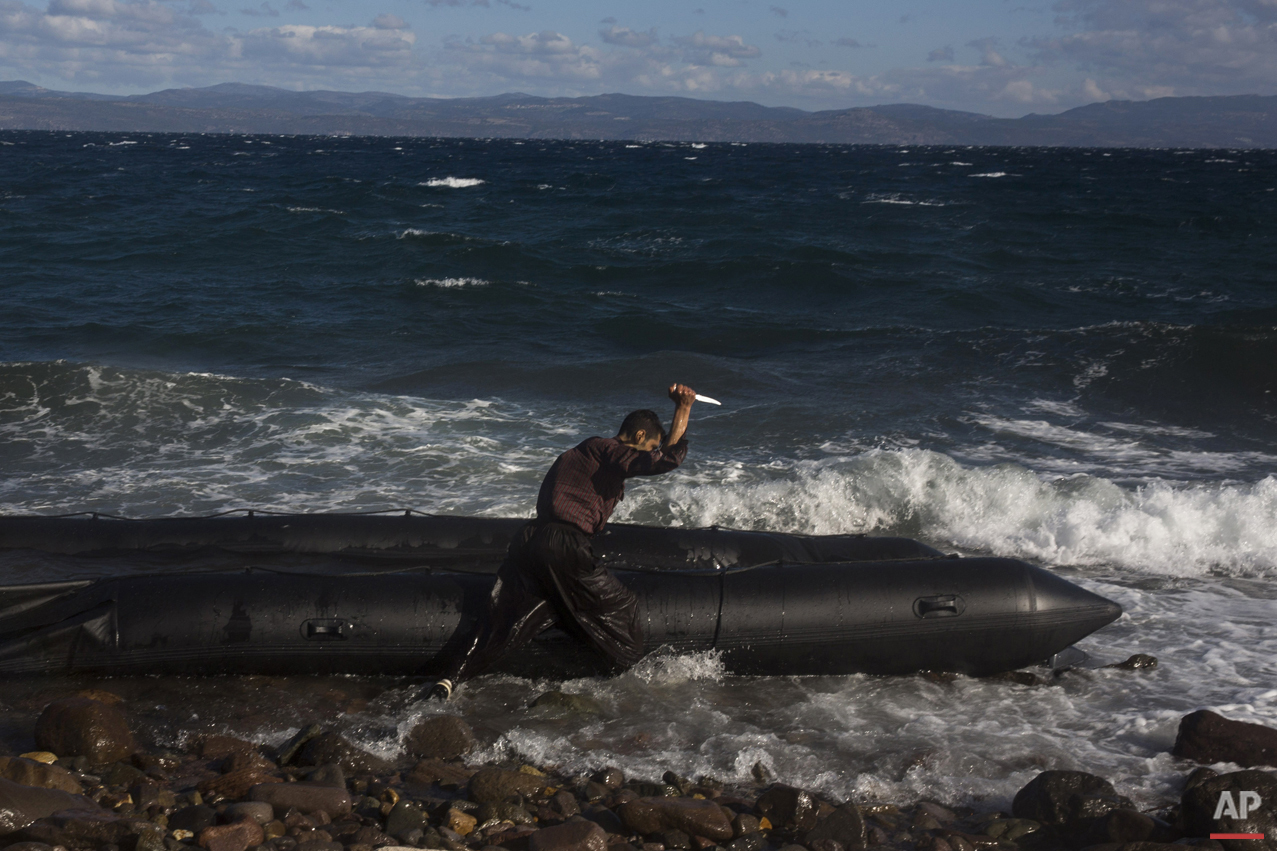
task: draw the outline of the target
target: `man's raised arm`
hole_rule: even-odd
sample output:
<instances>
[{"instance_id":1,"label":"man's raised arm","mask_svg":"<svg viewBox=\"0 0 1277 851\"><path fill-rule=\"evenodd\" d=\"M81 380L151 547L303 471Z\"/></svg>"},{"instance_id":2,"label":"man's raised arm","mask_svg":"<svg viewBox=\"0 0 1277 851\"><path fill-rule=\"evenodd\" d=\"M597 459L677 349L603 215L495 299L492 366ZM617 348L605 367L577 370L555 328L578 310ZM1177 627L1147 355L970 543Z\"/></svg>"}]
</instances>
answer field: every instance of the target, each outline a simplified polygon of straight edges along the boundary
<instances>
[{"instance_id":1,"label":"man's raised arm","mask_svg":"<svg viewBox=\"0 0 1277 851\"><path fill-rule=\"evenodd\" d=\"M669 396L676 404L674 416L666 441L666 446L671 446L677 443L683 438L688 424L691 408L695 400L695 391L684 384L672 384L669 390Z\"/></svg>"}]
</instances>

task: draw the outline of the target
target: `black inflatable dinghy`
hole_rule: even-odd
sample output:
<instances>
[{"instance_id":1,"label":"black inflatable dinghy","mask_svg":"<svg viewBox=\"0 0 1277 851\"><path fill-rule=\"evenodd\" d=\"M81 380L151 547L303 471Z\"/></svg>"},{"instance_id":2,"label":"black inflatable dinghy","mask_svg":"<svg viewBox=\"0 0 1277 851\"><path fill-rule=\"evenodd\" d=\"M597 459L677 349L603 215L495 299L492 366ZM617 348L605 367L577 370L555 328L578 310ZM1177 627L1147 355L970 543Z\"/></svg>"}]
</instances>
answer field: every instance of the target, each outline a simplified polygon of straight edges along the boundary
<instances>
[{"instance_id":1,"label":"black inflatable dinghy","mask_svg":"<svg viewBox=\"0 0 1277 851\"><path fill-rule=\"evenodd\" d=\"M233 516L132 520L94 516L0 517L0 565L36 562L73 575L103 578L0 587L0 673L290 673L437 674L480 617L507 543L524 520L403 515L277 515L252 512ZM910 539L855 536L807 536L711 529L668 529L612 524L596 542L596 552L638 596L649 650L720 652L728 671L750 674L898 674L930 669L984 676L1044 661L1121 615L1120 606L1037 567L1009 558L952 558ZM551 630L504 662L499 669L529 675L577 675L601 670L599 660L560 630Z\"/></svg>"}]
</instances>

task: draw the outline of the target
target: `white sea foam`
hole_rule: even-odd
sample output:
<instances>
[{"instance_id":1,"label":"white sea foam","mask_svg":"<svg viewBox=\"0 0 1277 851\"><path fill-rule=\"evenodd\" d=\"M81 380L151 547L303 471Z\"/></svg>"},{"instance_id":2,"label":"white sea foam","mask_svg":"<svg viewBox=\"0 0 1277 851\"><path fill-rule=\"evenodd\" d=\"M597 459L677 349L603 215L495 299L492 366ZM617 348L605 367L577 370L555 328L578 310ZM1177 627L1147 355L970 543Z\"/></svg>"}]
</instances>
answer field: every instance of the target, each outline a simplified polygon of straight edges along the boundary
<instances>
[{"instance_id":1,"label":"white sea foam","mask_svg":"<svg viewBox=\"0 0 1277 851\"><path fill-rule=\"evenodd\" d=\"M420 279L414 282L419 286L429 286L444 289L487 286L489 282L483 279L471 277L447 277L449 278L431 279Z\"/></svg>"},{"instance_id":2,"label":"white sea foam","mask_svg":"<svg viewBox=\"0 0 1277 851\"><path fill-rule=\"evenodd\" d=\"M1008 176L1008 173L1004 172L991 172L987 173L970 174L969 177L978 178L999 178Z\"/></svg>"},{"instance_id":3,"label":"white sea foam","mask_svg":"<svg viewBox=\"0 0 1277 851\"><path fill-rule=\"evenodd\" d=\"M938 207L946 206L944 202L929 200L912 200L904 197L898 193L889 194L870 194L861 204L887 204L911 206Z\"/></svg>"},{"instance_id":4,"label":"white sea foam","mask_svg":"<svg viewBox=\"0 0 1277 851\"><path fill-rule=\"evenodd\" d=\"M344 211L334 209L317 207L291 206L286 208L290 212L317 212L328 213L336 215L344 215Z\"/></svg>"},{"instance_id":5,"label":"white sea foam","mask_svg":"<svg viewBox=\"0 0 1277 851\"><path fill-rule=\"evenodd\" d=\"M300 382L125 371L107 367L57 367L53 378L22 381L23 366L9 365L8 393L0 401L0 433L10 461L0 487L0 511L85 509L150 515L242 505L307 510L400 506L471 513L529 515L541 477L567 438L587 430L571 410L548 415L485 399L466 403L333 391ZM1033 470L1014 462L1004 449L974 463L909 445L860 452L829 444L822 459L749 457L740 446L727 457L703 454L685 469L633 487L618 511L617 520L688 526L717 525L821 534L864 532L906 534L944 546L1037 559L1048 564L1095 565L1180 577L1215 575L1266 577L1277 573L1277 477L1242 478L1277 465L1273 458L1198 452L1154 452L1145 446L1147 426L1110 422L1106 434L1087 433L1043 420L982 418L976 422L997 438L1042 442L1059 457L1100 458L1110 467L1232 470L1238 480L1147 478L1138 487L1098 475L1064 475L1049 470L1051 453L1041 452ZM445 288L482 286L482 278L426 279L421 285ZM995 440L962 450L970 457ZM1158 440L1193 440L1178 432Z\"/></svg>"},{"instance_id":6,"label":"white sea foam","mask_svg":"<svg viewBox=\"0 0 1277 851\"><path fill-rule=\"evenodd\" d=\"M1155 481L1138 488L1124 488L1100 477L1078 476L1046 479L1016 464L968 467L941 453L917 449L873 450L856 456L780 463L753 470L724 467L687 476L634 492L617 514L632 521L782 530L819 534L871 532L905 534L968 550L1036 559L1049 564L1110 565L1156 574L1194 577L1216 572L1231 575L1272 575L1277 569L1277 476L1242 484L1189 484Z\"/></svg>"},{"instance_id":7,"label":"white sea foam","mask_svg":"<svg viewBox=\"0 0 1277 851\"><path fill-rule=\"evenodd\" d=\"M468 188L484 184L485 180L474 178L460 178L449 176L442 178L432 178L418 184L419 186L434 187L461 188Z\"/></svg>"}]
</instances>

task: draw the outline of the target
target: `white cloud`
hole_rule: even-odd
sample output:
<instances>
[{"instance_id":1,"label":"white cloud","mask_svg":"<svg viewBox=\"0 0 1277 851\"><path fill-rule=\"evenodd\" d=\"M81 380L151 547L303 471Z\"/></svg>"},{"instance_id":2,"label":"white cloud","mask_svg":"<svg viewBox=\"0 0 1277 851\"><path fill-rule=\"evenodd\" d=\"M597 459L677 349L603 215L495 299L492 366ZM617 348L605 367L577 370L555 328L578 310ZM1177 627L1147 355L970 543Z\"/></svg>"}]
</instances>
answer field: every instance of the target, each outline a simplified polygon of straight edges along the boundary
<instances>
[{"instance_id":1,"label":"white cloud","mask_svg":"<svg viewBox=\"0 0 1277 851\"><path fill-rule=\"evenodd\" d=\"M1060 23L1073 31L1061 36L1030 40L1040 62L1063 63L1088 70L1096 91L1113 97L1140 98L1178 94L1230 94L1250 92L1271 93L1277 85L1277 3L1272 0L1065 0L1056 4Z\"/></svg>"},{"instance_id":2,"label":"white cloud","mask_svg":"<svg viewBox=\"0 0 1277 851\"><path fill-rule=\"evenodd\" d=\"M627 27L613 26L598 32L604 43L637 48L645 48L657 43L659 39L656 28L643 32L635 31Z\"/></svg>"},{"instance_id":3,"label":"white cloud","mask_svg":"<svg viewBox=\"0 0 1277 851\"><path fill-rule=\"evenodd\" d=\"M412 65L415 36L400 19L383 15L374 26L307 26L291 24L246 30L210 31L197 16L218 11L198 1L184 10L153 0L52 0L43 11L18 0L0 0L0 65L38 77L52 76L75 81L107 81L111 84L150 88L177 84L206 85L212 78L304 85L310 82L337 84L391 66ZM279 14L268 2L253 10L259 14Z\"/></svg>"},{"instance_id":4,"label":"white cloud","mask_svg":"<svg viewBox=\"0 0 1277 851\"><path fill-rule=\"evenodd\" d=\"M689 36L675 38L673 42L681 48L683 61L691 65L711 65L723 67L736 67L742 65L742 60L758 58L763 54L757 46L746 44L740 35L723 36L707 35L701 30Z\"/></svg>"},{"instance_id":5,"label":"white cloud","mask_svg":"<svg viewBox=\"0 0 1277 851\"><path fill-rule=\"evenodd\" d=\"M374 18L372 24L373 28L391 30L401 30L410 29L408 23L401 18L395 15L387 13L383 13Z\"/></svg>"}]
</instances>

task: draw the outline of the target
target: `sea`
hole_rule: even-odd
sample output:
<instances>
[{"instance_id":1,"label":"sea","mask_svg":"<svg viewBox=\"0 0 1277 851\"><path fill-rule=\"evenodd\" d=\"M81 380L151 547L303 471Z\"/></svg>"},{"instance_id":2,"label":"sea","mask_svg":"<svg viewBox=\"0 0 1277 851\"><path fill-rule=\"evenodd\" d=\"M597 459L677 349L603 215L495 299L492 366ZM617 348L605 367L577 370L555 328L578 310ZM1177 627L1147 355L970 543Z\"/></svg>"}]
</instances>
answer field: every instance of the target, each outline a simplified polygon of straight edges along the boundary
<instances>
[{"instance_id":1,"label":"sea","mask_svg":"<svg viewBox=\"0 0 1277 851\"><path fill-rule=\"evenodd\" d=\"M476 679L448 706L418 701L420 683L372 677L78 678L10 681L0 693L0 739L20 753L44 700L89 686L119 693L144 738L170 748L215 731L275 744L316 720L378 755L395 758L414 723L438 712L460 713L481 732L480 760L522 760L573 774L615 764L629 776L656 781L665 771L750 785L755 767L836 800L901 803L925 799L992 812L1043 769L1079 769L1104 776L1144 809L1175 801L1190 765L1169 755L1181 716L1198 708L1277 727L1277 151L925 147L221 135L0 132L0 513L50 515L89 510L130 517L207 514L241 508L312 512L404 510L466 515L531 517L540 479L558 453L590 435L611 435L630 409L672 410L665 389L679 381L723 403L693 408L688 461L673 474L632 484L614 520L651 525L911 536L948 552L1022 557L1122 604L1123 617L1080 643L1090 662L1041 686L963 677L734 677L714 655L654 655L618 678L556 681L535 673ZM100 568L8 560L4 583L48 582ZM529 708L531 698L555 689L592 698L598 711L581 716ZM1105 668L1138 652L1157 657L1155 670Z\"/></svg>"}]
</instances>

